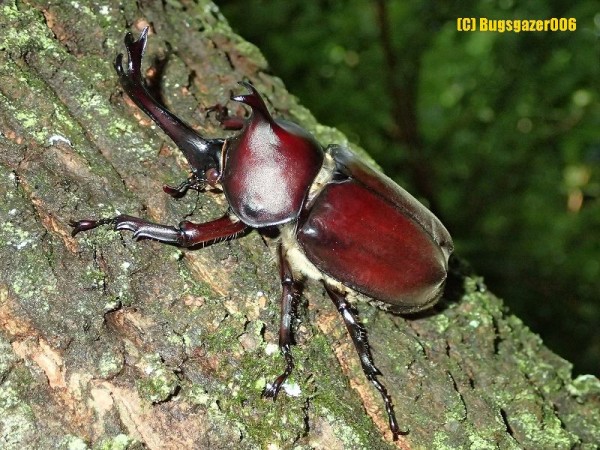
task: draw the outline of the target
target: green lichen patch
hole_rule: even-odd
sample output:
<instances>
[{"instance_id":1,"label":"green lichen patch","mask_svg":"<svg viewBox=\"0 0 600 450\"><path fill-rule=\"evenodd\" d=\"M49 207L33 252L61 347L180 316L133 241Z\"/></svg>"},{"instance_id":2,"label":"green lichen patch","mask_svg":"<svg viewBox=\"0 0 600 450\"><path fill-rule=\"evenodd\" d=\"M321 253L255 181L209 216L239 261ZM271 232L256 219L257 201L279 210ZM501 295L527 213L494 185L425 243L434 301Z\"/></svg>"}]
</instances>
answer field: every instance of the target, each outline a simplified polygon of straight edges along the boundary
<instances>
[{"instance_id":1,"label":"green lichen patch","mask_svg":"<svg viewBox=\"0 0 600 450\"><path fill-rule=\"evenodd\" d=\"M600 442L600 382L597 377L590 375L581 375L576 378L566 387L569 397L564 397L557 400L557 407L565 427L580 437L582 449L593 449L596 444ZM570 400L575 399L575 402Z\"/></svg>"},{"instance_id":2,"label":"green lichen patch","mask_svg":"<svg viewBox=\"0 0 600 450\"><path fill-rule=\"evenodd\" d=\"M44 20L41 13L35 9L18 7L15 1L8 1L0 5L0 27L4 30L0 37L0 48L15 55L22 54L26 51L35 51L49 53L57 51L58 46L51 33L45 25Z\"/></svg>"},{"instance_id":3,"label":"green lichen patch","mask_svg":"<svg viewBox=\"0 0 600 450\"><path fill-rule=\"evenodd\" d=\"M37 429L35 416L33 411L27 400L28 391L33 381L30 372L22 366L14 368L3 380L2 384L0 384L0 438L3 448L10 449L21 449L23 442L35 442L35 436Z\"/></svg>"},{"instance_id":4,"label":"green lichen patch","mask_svg":"<svg viewBox=\"0 0 600 450\"><path fill-rule=\"evenodd\" d=\"M61 446L69 450L87 450L90 448L85 441L85 440L78 436L71 435L67 435L62 439Z\"/></svg>"},{"instance_id":5,"label":"green lichen patch","mask_svg":"<svg viewBox=\"0 0 600 450\"><path fill-rule=\"evenodd\" d=\"M580 375L571 382L567 387L570 394L576 397L582 401L586 400L588 398L593 398L595 397L600 399L600 380L596 377L592 375Z\"/></svg>"},{"instance_id":6,"label":"green lichen patch","mask_svg":"<svg viewBox=\"0 0 600 450\"><path fill-rule=\"evenodd\" d=\"M101 354L98 360L97 369L100 376L106 379L110 378L116 375L123 370L124 365L124 361L122 355L112 349L107 350Z\"/></svg>"},{"instance_id":7,"label":"green lichen patch","mask_svg":"<svg viewBox=\"0 0 600 450\"><path fill-rule=\"evenodd\" d=\"M1 335L0 336L0 379L4 379L17 361L18 361L18 357L14 353L11 346L10 342ZM0 306L6 301L5 296L2 289L0 287Z\"/></svg>"},{"instance_id":8,"label":"green lichen patch","mask_svg":"<svg viewBox=\"0 0 600 450\"><path fill-rule=\"evenodd\" d=\"M125 434L118 434L118 435L102 439L92 446L93 450L141 450L145 447L143 443Z\"/></svg>"},{"instance_id":9,"label":"green lichen patch","mask_svg":"<svg viewBox=\"0 0 600 450\"><path fill-rule=\"evenodd\" d=\"M179 379L172 370L165 366L159 355L152 354L150 355L144 355L136 365L141 374L141 378L136 381L137 390L141 397L153 403L157 403L165 401L175 393L179 386Z\"/></svg>"}]
</instances>

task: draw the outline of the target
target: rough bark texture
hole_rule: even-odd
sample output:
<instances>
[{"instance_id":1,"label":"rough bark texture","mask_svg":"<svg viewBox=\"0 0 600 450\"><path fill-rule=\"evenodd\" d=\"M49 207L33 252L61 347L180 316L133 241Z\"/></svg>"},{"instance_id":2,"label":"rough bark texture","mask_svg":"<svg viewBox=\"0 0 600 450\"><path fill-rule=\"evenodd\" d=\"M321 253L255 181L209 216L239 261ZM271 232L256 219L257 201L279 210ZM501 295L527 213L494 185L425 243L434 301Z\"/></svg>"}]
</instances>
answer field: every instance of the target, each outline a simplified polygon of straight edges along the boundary
<instances>
[{"instance_id":1,"label":"rough bark texture","mask_svg":"<svg viewBox=\"0 0 600 450\"><path fill-rule=\"evenodd\" d=\"M318 125L270 73L259 51L234 34L213 4L203 0L174 2L54 2L14 1L0 2L0 407L0 448L148 448L248 449L522 448L595 448L600 441L600 383L592 376L571 377L571 365L554 354L471 275L454 279L460 298L445 301L429 314L407 319L387 314L368 304L358 305L400 422L410 433L396 444L391 441L379 396L366 381L343 324L319 286L307 287L294 352L297 364L289 386L299 386L299 394L283 395L274 403L260 398L262 387L280 372L284 363L276 348L280 288L273 254L256 233L196 251L185 251L101 229L72 239L68 219L130 213L173 225L188 215L198 222L219 216L226 207L219 195L190 195L176 202L160 191L163 183L175 184L186 177L186 165L174 147L122 94L112 64L127 29L137 32L147 23L153 25L146 60L154 69L149 78L170 108L211 136L223 135L214 120L205 117L206 107L226 102L237 81L247 77L268 97L272 111L305 125L323 142L346 143L338 132Z\"/></svg>"}]
</instances>

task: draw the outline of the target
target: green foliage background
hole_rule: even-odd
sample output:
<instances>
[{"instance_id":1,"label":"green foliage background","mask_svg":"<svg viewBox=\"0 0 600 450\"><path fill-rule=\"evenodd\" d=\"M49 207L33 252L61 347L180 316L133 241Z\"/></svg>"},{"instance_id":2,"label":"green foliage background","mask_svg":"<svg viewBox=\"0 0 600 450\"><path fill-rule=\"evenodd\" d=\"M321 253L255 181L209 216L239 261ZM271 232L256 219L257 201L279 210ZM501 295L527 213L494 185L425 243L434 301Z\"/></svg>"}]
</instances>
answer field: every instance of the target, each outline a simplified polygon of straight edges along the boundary
<instances>
[{"instance_id":1,"label":"green foliage background","mask_svg":"<svg viewBox=\"0 0 600 450\"><path fill-rule=\"evenodd\" d=\"M477 272L485 276L487 285L558 353L575 363L575 372L600 374L600 186L600 143L599 60L600 10L596 1L533 1L522 5L512 0L475 2L391 1L380 0L306 1L229 0L217 2L234 28L265 53L273 69L321 122L337 127L362 146L384 167L386 173L424 200L440 216L454 236L458 254L471 262ZM458 17L513 19L577 18L576 32L457 32Z\"/></svg>"}]
</instances>

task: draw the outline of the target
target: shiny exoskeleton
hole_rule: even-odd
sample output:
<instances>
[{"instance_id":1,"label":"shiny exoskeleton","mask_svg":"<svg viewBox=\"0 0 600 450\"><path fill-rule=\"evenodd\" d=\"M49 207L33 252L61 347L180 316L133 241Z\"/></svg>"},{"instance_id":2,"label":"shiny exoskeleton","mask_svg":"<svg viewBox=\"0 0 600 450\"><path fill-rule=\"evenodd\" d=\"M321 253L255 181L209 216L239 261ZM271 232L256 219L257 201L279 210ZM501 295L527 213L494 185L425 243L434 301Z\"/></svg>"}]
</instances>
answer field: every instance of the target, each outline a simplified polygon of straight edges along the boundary
<instances>
[{"instance_id":1,"label":"shiny exoskeleton","mask_svg":"<svg viewBox=\"0 0 600 450\"><path fill-rule=\"evenodd\" d=\"M116 229L132 231L135 238L146 238L183 247L193 247L235 237L253 228L271 236L276 229L282 289L279 345L286 362L285 370L274 382L267 385L263 395L275 399L294 366L291 350L293 320L301 281L307 278L319 280L341 314L358 353L365 374L383 398L394 440L401 433L394 414L391 398L377 378L380 373L374 364L365 332L347 298L348 294L358 292L378 301L388 309L398 312L415 312L433 305L441 296L448 270L448 259L453 249L451 237L439 220L412 196L388 178L367 166L348 150L335 144L324 148L306 131L291 122L273 119L259 93L248 83L240 83L250 92L231 99L251 106L252 114L247 121L228 120L229 126L238 124L241 132L230 139L205 139L152 98L141 79L141 64L147 38L147 28L136 41L129 33L125 39L128 56L127 69L123 67L122 54L117 57L115 65L122 86L131 99L164 130L183 152L191 168L191 176L177 187L164 186L165 193L181 198L189 189L202 190L206 187L220 185L229 205L228 211L219 219L200 224L184 221L177 226L168 226L125 215L109 218L72 222L73 235L108 223Z\"/></svg>"}]
</instances>

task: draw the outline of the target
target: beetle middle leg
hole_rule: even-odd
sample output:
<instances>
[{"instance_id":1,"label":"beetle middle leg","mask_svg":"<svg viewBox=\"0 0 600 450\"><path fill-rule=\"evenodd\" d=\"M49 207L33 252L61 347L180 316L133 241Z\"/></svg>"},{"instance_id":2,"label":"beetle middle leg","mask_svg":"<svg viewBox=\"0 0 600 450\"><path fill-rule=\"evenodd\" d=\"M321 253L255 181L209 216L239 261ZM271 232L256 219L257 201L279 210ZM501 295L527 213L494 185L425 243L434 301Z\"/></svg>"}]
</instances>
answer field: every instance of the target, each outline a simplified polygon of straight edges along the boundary
<instances>
[{"instance_id":1,"label":"beetle middle leg","mask_svg":"<svg viewBox=\"0 0 600 450\"><path fill-rule=\"evenodd\" d=\"M392 400L383 384L376 377L382 373L376 368L373 359L367 337L367 333L364 327L360 323L351 305L346 298L346 294L338 292L335 288L325 284L325 289L343 318L348 331L351 337L360 359L363 370L368 379L374 386L383 398L389 423L389 426L393 434L393 439L397 441L399 434L406 434L400 431L397 422L393 408Z\"/></svg>"},{"instance_id":2,"label":"beetle middle leg","mask_svg":"<svg viewBox=\"0 0 600 450\"><path fill-rule=\"evenodd\" d=\"M284 372L272 383L267 385L264 390L262 395L265 397L270 397L275 400L283 384L291 373L294 366L293 357L291 351L291 347L294 343L292 328L293 319L296 318L296 310L297 304L300 294L300 290L298 285L294 279L290 265L285 256L281 243L278 247L278 255L280 267L280 275L282 288L281 307L281 316L279 336L279 348L286 361L286 366Z\"/></svg>"},{"instance_id":3,"label":"beetle middle leg","mask_svg":"<svg viewBox=\"0 0 600 450\"><path fill-rule=\"evenodd\" d=\"M219 240L233 238L246 230L247 226L240 221L235 221L227 214L220 218L206 223L198 224L187 221L181 222L177 227L158 224L136 217L125 215L120 215L113 218L106 218L95 220L89 220L71 221L69 225L73 227L71 235L75 236L79 232L93 229L103 225L113 225L115 230L125 230L133 232L134 239L152 239L163 243L172 244L183 247L191 247Z\"/></svg>"}]
</instances>

